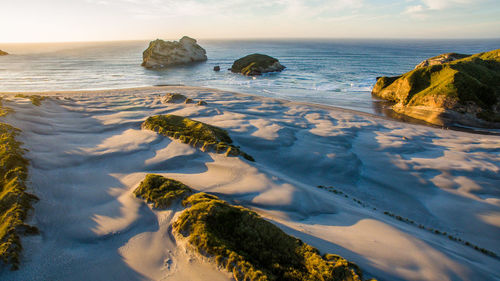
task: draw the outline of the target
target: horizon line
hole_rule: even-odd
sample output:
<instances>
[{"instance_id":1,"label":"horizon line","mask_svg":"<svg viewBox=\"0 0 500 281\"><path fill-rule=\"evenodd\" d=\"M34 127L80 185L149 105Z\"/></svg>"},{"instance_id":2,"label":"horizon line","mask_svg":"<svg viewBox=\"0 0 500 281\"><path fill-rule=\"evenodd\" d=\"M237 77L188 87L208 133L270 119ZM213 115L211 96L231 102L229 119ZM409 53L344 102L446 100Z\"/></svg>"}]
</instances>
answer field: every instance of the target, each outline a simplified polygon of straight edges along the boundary
<instances>
[{"instance_id":1,"label":"horizon line","mask_svg":"<svg viewBox=\"0 0 500 281\"><path fill-rule=\"evenodd\" d=\"M224 37L201 37L193 39L200 40L209 40L232 41L243 41L264 40L275 41L298 40L418 40L437 41L469 40L500 40L500 37L487 37L461 38L457 37L443 38L438 38L432 37L428 38L422 37L350 37L276 37L246 37L242 38ZM59 41L22 41L0 42L0 44L45 44L68 43L101 43L124 42L152 41L157 39L178 41L180 39L166 38L160 38L159 37L152 39L127 39L105 40L81 40Z\"/></svg>"}]
</instances>

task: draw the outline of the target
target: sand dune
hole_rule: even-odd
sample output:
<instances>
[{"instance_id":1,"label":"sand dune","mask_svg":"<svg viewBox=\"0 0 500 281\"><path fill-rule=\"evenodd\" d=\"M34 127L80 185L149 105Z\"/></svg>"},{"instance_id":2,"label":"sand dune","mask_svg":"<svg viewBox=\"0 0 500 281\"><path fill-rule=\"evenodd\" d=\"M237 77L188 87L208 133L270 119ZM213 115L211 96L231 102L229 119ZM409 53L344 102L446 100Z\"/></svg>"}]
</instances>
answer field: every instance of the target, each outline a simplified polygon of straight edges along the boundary
<instances>
[{"instance_id":1,"label":"sand dune","mask_svg":"<svg viewBox=\"0 0 500 281\"><path fill-rule=\"evenodd\" d=\"M30 160L30 186L39 199L31 222L41 230L41 235L24 239L23 259L20 271L0 271L1 280L229 280L230 276L188 251L170 234L170 225L182 207L162 211L152 209L131 194L147 173L155 173L179 180L196 190L214 193L227 201L252 208L284 230L325 252L336 253L356 263L370 276L383 280L500 280L500 259L486 255L462 243L450 240L447 235L457 237L500 255L500 137L444 130L392 121L384 118L340 109L230 93L211 89L184 87L151 87L134 89L87 92L42 93L54 97L35 107L28 100L7 96L3 103L16 111L2 119L23 131L20 137L29 151L26 155ZM203 152L150 131L141 130L140 125L148 116L168 113L182 115L226 129L237 145L256 159L255 163L238 158ZM188 104L161 104L159 96L168 92L179 92L195 100L206 100L207 106ZM383 211L411 220L414 224L401 221L387 215ZM319 189L318 184L336 189ZM430 228L448 235L431 233Z\"/></svg>"}]
</instances>

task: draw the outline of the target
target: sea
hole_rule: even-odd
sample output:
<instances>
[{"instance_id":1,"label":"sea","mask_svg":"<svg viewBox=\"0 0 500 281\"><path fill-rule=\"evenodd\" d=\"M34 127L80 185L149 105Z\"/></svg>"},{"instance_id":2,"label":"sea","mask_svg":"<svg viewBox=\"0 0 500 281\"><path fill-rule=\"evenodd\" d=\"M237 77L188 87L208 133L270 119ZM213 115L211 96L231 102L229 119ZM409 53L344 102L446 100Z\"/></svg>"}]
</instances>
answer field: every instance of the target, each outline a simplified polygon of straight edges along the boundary
<instances>
[{"instance_id":1,"label":"sea","mask_svg":"<svg viewBox=\"0 0 500 281\"><path fill-rule=\"evenodd\" d=\"M380 101L371 96L371 90L376 81L376 77L398 75L411 70L424 59L444 53L451 52L471 54L500 48L500 39L448 40L316 39L300 39L274 40L198 40L199 44L207 50L208 62L172 67L162 70L151 70L141 67L142 53L148 46L148 41L85 42L63 43L0 43L0 49L9 52L9 56L0 56L0 92L79 90L110 89L158 85L174 85L201 86L282 99L328 105L377 114L383 114L380 109ZM286 68L283 72L269 74L257 77L247 77L228 71L234 60L252 53L262 53L278 58ZM214 66L221 66L221 72L213 71Z\"/></svg>"}]
</instances>

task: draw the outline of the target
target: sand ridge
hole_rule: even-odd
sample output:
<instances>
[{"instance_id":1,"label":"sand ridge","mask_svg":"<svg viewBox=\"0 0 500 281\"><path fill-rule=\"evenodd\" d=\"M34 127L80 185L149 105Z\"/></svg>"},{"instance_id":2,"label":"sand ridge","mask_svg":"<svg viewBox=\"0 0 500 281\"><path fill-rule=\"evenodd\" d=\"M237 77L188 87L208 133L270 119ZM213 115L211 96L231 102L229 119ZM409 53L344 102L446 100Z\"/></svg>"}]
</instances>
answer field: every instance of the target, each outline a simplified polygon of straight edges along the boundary
<instances>
[{"instance_id":1,"label":"sand ridge","mask_svg":"<svg viewBox=\"0 0 500 281\"><path fill-rule=\"evenodd\" d=\"M228 275L182 250L168 231L178 209L160 211L152 209L133 196L132 192L147 173L156 173L179 180L199 191L211 192L226 200L254 209L287 232L326 252L339 254L356 263L367 273L384 280L494 280L500 277L494 269L500 267L500 261L461 244L385 215L386 210L427 226L449 233L500 254L499 233L500 193L498 189L500 160L498 136L477 135L397 122L384 118L337 108L258 97L205 88L185 87L149 87L115 90L40 93L52 97L37 108L26 99L18 99L4 93L4 104L16 111L3 120L23 130L20 139L29 150L31 187L40 200L35 206L33 222L42 232L41 236L24 239L25 251L20 271L0 273L1 280L110 280L208 280L228 280ZM149 116L168 113L181 115L226 129L237 145L256 159L255 164L239 158L201 152L189 146L140 128L140 124ZM161 104L158 97L168 92L177 92L195 100L205 99L207 106L188 104ZM320 185L329 186L348 194L348 198L316 187Z\"/></svg>"}]
</instances>

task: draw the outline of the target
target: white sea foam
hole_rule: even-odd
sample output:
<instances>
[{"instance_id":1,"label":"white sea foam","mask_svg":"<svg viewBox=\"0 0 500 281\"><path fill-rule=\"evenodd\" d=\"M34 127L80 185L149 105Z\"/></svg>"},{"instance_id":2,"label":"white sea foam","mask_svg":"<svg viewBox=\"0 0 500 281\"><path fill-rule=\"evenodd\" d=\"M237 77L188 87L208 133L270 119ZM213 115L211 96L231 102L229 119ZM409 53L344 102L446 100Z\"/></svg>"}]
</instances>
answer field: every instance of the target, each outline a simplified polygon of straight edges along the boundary
<instances>
[{"instance_id":1,"label":"white sea foam","mask_svg":"<svg viewBox=\"0 0 500 281\"><path fill-rule=\"evenodd\" d=\"M0 49L7 51L13 55L0 57L0 91L44 91L108 89L169 84L203 86L299 101L308 101L354 109L371 113L377 113L371 105L372 101L370 94L360 96L359 92L370 92L377 76L390 75L398 75L410 70L423 59L447 52L474 53L496 49L500 45L500 40L440 40L419 42L414 40L400 41L360 40L285 40L232 41L199 40L200 44L207 50L208 61L197 65L181 66L159 71L147 70L140 66L142 52L148 45L147 41L125 42L21 44L0 44ZM248 54L257 52L270 55L279 59L287 68L282 73L275 73L253 78L231 73L228 69L234 60ZM222 71L217 72L212 71L215 65L221 66Z\"/></svg>"}]
</instances>

